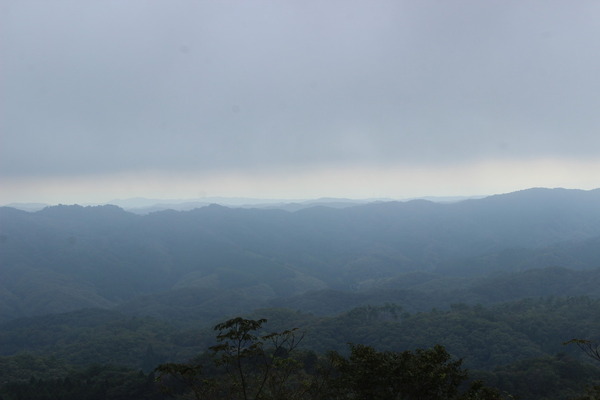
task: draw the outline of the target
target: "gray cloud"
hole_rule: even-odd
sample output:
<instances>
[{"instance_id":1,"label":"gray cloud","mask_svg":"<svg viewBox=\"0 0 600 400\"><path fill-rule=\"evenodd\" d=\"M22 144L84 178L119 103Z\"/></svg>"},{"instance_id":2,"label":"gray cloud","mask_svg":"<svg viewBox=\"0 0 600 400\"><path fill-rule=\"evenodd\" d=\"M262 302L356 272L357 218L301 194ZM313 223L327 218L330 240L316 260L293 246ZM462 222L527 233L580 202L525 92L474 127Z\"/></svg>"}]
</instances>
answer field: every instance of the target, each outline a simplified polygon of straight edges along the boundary
<instances>
[{"instance_id":1,"label":"gray cloud","mask_svg":"<svg viewBox=\"0 0 600 400\"><path fill-rule=\"evenodd\" d=\"M540 157L597 158L600 150L600 99L600 56L597 50L599 4L593 1L569 2L474 1L328 1L254 2L134 1L77 1L3 1L1 17L2 93L0 172L6 176L61 175L152 169L212 171L310 165L444 165L487 159L524 159Z\"/></svg>"}]
</instances>

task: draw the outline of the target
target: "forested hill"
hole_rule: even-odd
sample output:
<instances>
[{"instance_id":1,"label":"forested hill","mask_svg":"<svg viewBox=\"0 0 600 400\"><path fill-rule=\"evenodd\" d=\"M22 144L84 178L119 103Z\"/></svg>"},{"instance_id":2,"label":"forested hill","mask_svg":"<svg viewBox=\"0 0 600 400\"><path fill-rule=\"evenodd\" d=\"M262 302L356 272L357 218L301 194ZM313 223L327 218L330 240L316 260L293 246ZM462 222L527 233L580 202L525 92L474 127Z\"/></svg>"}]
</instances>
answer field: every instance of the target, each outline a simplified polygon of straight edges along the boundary
<instances>
[{"instance_id":1,"label":"forested hill","mask_svg":"<svg viewBox=\"0 0 600 400\"><path fill-rule=\"evenodd\" d=\"M444 204L423 201L373 203L341 209L316 207L295 211L231 208L213 205L185 212L164 211L143 215L129 213L115 206L54 206L32 213L0 207L0 321L18 317L73 310L88 307L111 307L137 301L145 296L193 293L196 299L200 294L217 305L234 304L228 310L235 313L236 303L252 299L251 305L259 306L274 298L297 296L310 291L329 289L352 291L394 286L411 272L429 273L441 278L451 275L456 278L484 275L493 271L513 271L554 266L582 269L600 268L600 190L531 189L508 194Z\"/></svg>"}]
</instances>

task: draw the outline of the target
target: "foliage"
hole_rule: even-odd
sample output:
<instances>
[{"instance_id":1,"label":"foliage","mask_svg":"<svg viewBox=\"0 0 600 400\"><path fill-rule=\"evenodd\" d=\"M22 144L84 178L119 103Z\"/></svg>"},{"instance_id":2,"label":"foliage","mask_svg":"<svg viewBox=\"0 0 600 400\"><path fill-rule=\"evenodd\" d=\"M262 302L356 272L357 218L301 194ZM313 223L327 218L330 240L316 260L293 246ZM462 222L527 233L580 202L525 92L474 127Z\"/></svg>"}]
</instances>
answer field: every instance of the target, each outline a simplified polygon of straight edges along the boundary
<instances>
[{"instance_id":1,"label":"foliage","mask_svg":"<svg viewBox=\"0 0 600 400\"><path fill-rule=\"evenodd\" d=\"M175 379L185 384L197 399L209 397L235 399L291 399L303 391L304 381L297 378L302 366L294 353L302 338L295 329L263 334L258 333L267 319L254 320L236 317L215 326L217 344L210 347L210 358L216 368L209 376L203 375L203 366L195 363L181 364L170 363L159 366L156 370L159 374L159 380L168 385L168 379Z\"/></svg>"},{"instance_id":2,"label":"foliage","mask_svg":"<svg viewBox=\"0 0 600 400\"><path fill-rule=\"evenodd\" d=\"M584 394L580 396L570 399L571 400L600 400L600 386L593 386L595 387L588 388Z\"/></svg>"},{"instance_id":3,"label":"foliage","mask_svg":"<svg viewBox=\"0 0 600 400\"><path fill-rule=\"evenodd\" d=\"M306 364L308 358L295 350L302 337L297 338L295 329L277 333L257 334L267 319L250 320L238 317L216 325L218 344L211 347L211 358L217 367L223 367L205 375L203 365L194 363L176 364L167 364L158 366L159 380L167 386L171 382L171 391L182 388L172 382L182 383L195 399L242 399L246 400L289 399L347 399L382 400L395 399L402 400L425 399L433 400L470 399L500 399L500 393L476 381L465 391L461 391L461 386L467 379L467 372L461 366L463 361L455 359L439 344L431 349L418 349L413 352L380 352L371 347L362 345L351 345L348 359L335 351Z\"/></svg>"},{"instance_id":4,"label":"foliage","mask_svg":"<svg viewBox=\"0 0 600 400\"><path fill-rule=\"evenodd\" d=\"M509 365L499 366L492 371L474 371L473 375L479 379L483 379L487 383L520 399L555 400L568 400L581 394L585 388L591 385L600 385L600 369L585 360L583 362L565 354L556 354L558 355L522 360Z\"/></svg>"},{"instance_id":5,"label":"foliage","mask_svg":"<svg viewBox=\"0 0 600 400\"><path fill-rule=\"evenodd\" d=\"M164 322L149 318L142 318L127 316L117 312L105 310L81 310L68 313L12 321L0 326L0 355L13 355L25 352L56 358L77 366L85 366L93 363L116 364L151 371L159 362L164 362L167 354L174 354L185 349L185 346L173 346L172 337L176 332L174 328ZM192 348L196 353L200 348ZM0 381L4 371L0 371Z\"/></svg>"},{"instance_id":6,"label":"foliage","mask_svg":"<svg viewBox=\"0 0 600 400\"><path fill-rule=\"evenodd\" d=\"M562 343L573 337L586 337L597 342L600 329L600 300L583 298L548 298L523 300L489 307L454 304L449 309L415 313L407 313L402 307L392 304L362 306L336 316L317 316L285 309L263 309L245 317L251 319L268 318L270 329L281 333L291 326L300 326L307 333L301 342L301 348L322 353L332 350L347 354L346 342L364 344L385 351L400 351L431 347L441 342L451 355L464 359L465 368L491 371L496 367L528 359L566 352L577 358L584 359L584 355L574 346L563 346ZM37 356L54 357L66 364L85 366L93 363L116 364L150 371L160 363L185 361L215 343L211 327L184 330L151 318L137 318L106 310L84 310L75 312L14 321L0 325L0 350L6 357L25 352ZM0 382L10 369L0 369Z\"/></svg>"},{"instance_id":7,"label":"foliage","mask_svg":"<svg viewBox=\"0 0 600 400\"><path fill-rule=\"evenodd\" d=\"M21 353L16 355L7 357L0 357L0 385L10 382L26 382L33 378L37 380L41 379L45 380L50 379L65 378L73 369L63 361L53 357L43 357L27 353Z\"/></svg>"},{"instance_id":8,"label":"foliage","mask_svg":"<svg viewBox=\"0 0 600 400\"><path fill-rule=\"evenodd\" d=\"M216 380L211 378L206 378L202 376L202 366L194 363L182 364L174 363L160 364L154 371L159 374L157 379L161 384L162 392L169 394L189 390L197 400L206 398L214 394L216 387Z\"/></svg>"},{"instance_id":9,"label":"foliage","mask_svg":"<svg viewBox=\"0 0 600 400\"><path fill-rule=\"evenodd\" d=\"M437 345L409 350L378 350L373 346L353 343L345 353L334 351L321 355L297 347L305 337L296 330L265 331L266 319L249 319L238 317L216 325L216 343L203 353L187 362L172 362L161 364L156 371L162 386L168 394L177 398L212 399L290 399L305 400L388 399L439 398L465 400L509 398L498 391L477 381L482 380L505 393L511 393L522 398L541 400L594 399L593 387L587 395L581 394L585 386L600 385L600 369L567 355L522 360L486 371L470 370L475 381L468 380L462 360L455 359L445 347ZM161 398L149 375L124 368L97 366L86 369L75 368L53 358L42 358L28 353L16 356L0 357L0 395L4 399L23 399L34 400L50 398L99 398L106 399L137 398L130 393L147 393L147 399ZM397 308L389 305L379 310L375 307L359 309L350 315L369 324L402 324L412 316L403 314L394 319ZM433 312L418 317L435 317L431 323L440 323L439 316L474 315L486 315L490 310L455 305L450 312ZM293 322L295 315L306 319L305 315L278 310L263 310L267 314L278 315L282 321ZM544 313L543 302L533 302L527 305L515 304L505 310L529 309L534 305ZM338 322L350 330L356 329L348 318ZM82 395L84 385L92 385L88 394ZM468 324L470 319L459 319L461 324ZM553 307L562 307L563 303L555 301ZM499 320L503 318L501 314L490 313ZM318 330L311 329L311 334L320 334Z\"/></svg>"},{"instance_id":10,"label":"foliage","mask_svg":"<svg viewBox=\"0 0 600 400\"><path fill-rule=\"evenodd\" d=\"M481 382L475 382L465 393L460 393L461 384L467 380L467 371L461 367L462 361L453 359L443 346L437 345L430 349L418 349L413 352L409 351L399 352L380 352L371 347L362 345L351 345L351 354L347 359L336 353L331 354L340 377L333 381L335 398L346 399L373 400L410 400L425 399L436 400L465 399L501 399L498 391L484 386Z\"/></svg>"},{"instance_id":11,"label":"foliage","mask_svg":"<svg viewBox=\"0 0 600 400\"><path fill-rule=\"evenodd\" d=\"M140 372L121 367L95 365L82 370L72 372L63 378L45 379L37 379L32 377L28 382L10 382L0 386L0 397L4 400L108 400L129 400L134 399L159 400L164 398L157 389L152 375L146 375Z\"/></svg>"}]
</instances>

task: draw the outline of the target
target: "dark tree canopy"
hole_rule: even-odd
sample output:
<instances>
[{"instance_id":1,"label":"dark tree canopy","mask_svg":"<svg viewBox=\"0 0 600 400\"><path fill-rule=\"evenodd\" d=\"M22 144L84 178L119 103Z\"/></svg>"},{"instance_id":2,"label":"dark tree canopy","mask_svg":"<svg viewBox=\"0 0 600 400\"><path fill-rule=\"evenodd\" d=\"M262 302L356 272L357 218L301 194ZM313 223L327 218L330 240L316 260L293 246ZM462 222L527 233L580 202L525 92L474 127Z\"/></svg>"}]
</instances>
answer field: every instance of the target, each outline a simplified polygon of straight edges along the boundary
<instances>
[{"instance_id":1,"label":"dark tree canopy","mask_svg":"<svg viewBox=\"0 0 600 400\"><path fill-rule=\"evenodd\" d=\"M335 351L330 352L327 357L320 357L298 351L297 347L303 337L294 329L264 334L260 333L267 319L251 320L238 317L217 325L217 344L213 346L204 361L212 361L213 365L204 366L197 363L161 365L157 370L163 383L182 392L187 391L197 399L218 399L269 400L273 399L340 400L403 400L502 399L498 391L484 386L481 382L474 382L467 389L463 390L468 377L467 371L462 368L462 360L456 360L439 344L430 349L418 349L414 351L394 352L390 351L380 352L369 346L361 345L350 345L350 355L346 357ZM173 380L180 385L173 385Z\"/></svg>"}]
</instances>

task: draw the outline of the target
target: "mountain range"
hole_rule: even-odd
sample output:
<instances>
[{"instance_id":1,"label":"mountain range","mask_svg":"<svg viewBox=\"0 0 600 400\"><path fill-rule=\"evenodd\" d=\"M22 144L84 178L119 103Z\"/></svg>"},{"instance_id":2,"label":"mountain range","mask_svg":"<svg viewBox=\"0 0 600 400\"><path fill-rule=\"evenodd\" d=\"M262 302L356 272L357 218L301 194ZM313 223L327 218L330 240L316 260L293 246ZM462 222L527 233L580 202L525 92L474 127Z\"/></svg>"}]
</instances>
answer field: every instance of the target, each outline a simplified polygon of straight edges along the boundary
<instances>
[{"instance_id":1,"label":"mountain range","mask_svg":"<svg viewBox=\"0 0 600 400\"><path fill-rule=\"evenodd\" d=\"M273 304L309 304L324 293L369 299L374 295L390 300L402 290L418 291L412 298L419 309L419 297L438 298L441 305L453 293L475 301L477 297L465 291L501 274L520 273L532 269L560 267L572 270L591 270L600 268L600 190L536 189L448 203L417 200L402 202L377 202L338 208L320 205L292 211L277 209L239 208L211 205L187 211L165 210L139 215L113 205L97 206L52 206L32 213L4 206L0 210L0 322L22 317L77 310L89 307L116 308L134 313L184 319L194 312L209 319Z\"/></svg>"}]
</instances>

